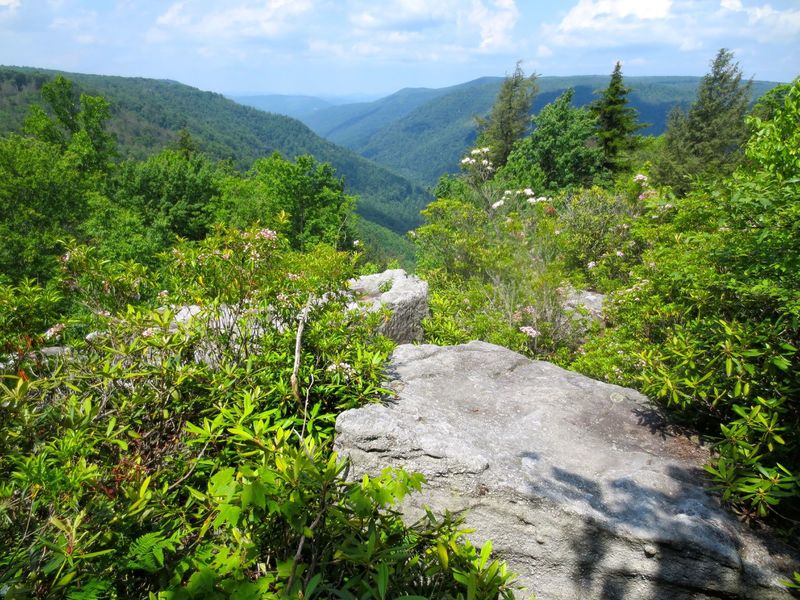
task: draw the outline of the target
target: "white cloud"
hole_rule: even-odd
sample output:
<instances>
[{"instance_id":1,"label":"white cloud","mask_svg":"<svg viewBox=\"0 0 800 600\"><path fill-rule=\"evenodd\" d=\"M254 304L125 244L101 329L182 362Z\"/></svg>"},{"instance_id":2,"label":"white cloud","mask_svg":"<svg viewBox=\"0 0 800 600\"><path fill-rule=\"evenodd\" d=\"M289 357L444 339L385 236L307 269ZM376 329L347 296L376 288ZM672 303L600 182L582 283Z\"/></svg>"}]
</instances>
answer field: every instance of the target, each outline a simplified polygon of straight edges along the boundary
<instances>
[{"instance_id":1,"label":"white cloud","mask_svg":"<svg viewBox=\"0 0 800 600\"><path fill-rule=\"evenodd\" d=\"M753 28L761 41L768 41L778 36L789 40L800 37L800 9L794 9L778 10L773 8L768 4L744 9L748 18L748 22Z\"/></svg>"},{"instance_id":2,"label":"white cloud","mask_svg":"<svg viewBox=\"0 0 800 600\"><path fill-rule=\"evenodd\" d=\"M571 9L558 26L558 30L564 33L578 32L588 30L598 31L603 30L607 31L635 26L642 21L662 20L669 17L672 4L672 0L649 0L645 2L638 0L579 0L578 4Z\"/></svg>"},{"instance_id":3,"label":"white cloud","mask_svg":"<svg viewBox=\"0 0 800 600\"><path fill-rule=\"evenodd\" d=\"M739 11L743 9L743 6L741 0L721 0L720 4L723 9L735 11Z\"/></svg>"},{"instance_id":4,"label":"white cloud","mask_svg":"<svg viewBox=\"0 0 800 600\"><path fill-rule=\"evenodd\" d=\"M401 41L413 42L415 46L406 48L407 53L436 60L444 56L467 55L495 53L513 48L516 44L512 34L519 18L519 11L514 0L415 0L391 0L379 3L366 0L349 0L349 10L348 21L354 28L347 33L347 43L354 45L354 53L360 48L370 47L375 56L385 57L394 53L394 49L386 46Z\"/></svg>"},{"instance_id":5,"label":"white cloud","mask_svg":"<svg viewBox=\"0 0 800 600\"><path fill-rule=\"evenodd\" d=\"M537 49L537 57L541 58L545 58L553 56L553 51L547 46L543 44L540 44Z\"/></svg>"},{"instance_id":6,"label":"white cloud","mask_svg":"<svg viewBox=\"0 0 800 600\"><path fill-rule=\"evenodd\" d=\"M275 37L286 34L293 28L295 18L309 12L313 6L312 0L267 0L259 2L244 2L221 9L209 8L195 4L188 6L186 2L176 2L155 20L157 28L170 29L182 32L190 36L210 40L220 40L238 37ZM164 39L157 31L150 31L147 37L152 40Z\"/></svg>"},{"instance_id":7,"label":"white cloud","mask_svg":"<svg viewBox=\"0 0 800 600\"><path fill-rule=\"evenodd\" d=\"M747 6L740 0L720 0L716 3L681 0L578 0L558 23L544 24L541 29L541 43L549 47L605 48L622 47L629 45L663 46L672 47L684 52L705 49L712 51L722 46L731 46L732 40L740 38L754 39L764 43L774 42L779 38L790 41L800 35L800 9L775 9L769 4Z\"/></svg>"},{"instance_id":8,"label":"white cloud","mask_svg":"<svg viewBox=\"0 0 800 600\"><path fill-rule=\"evenodd\" d=\"M13 10L19 8L21 4L21 0L0 0L0 7L7 8Z\"/></svg>"},{"instance_id":9,"label":"white cloud","mask_svg":"<svg viewBox=\"0 0 800 600\"><path fill-rule=\"evenodd\" d=\"M455 18L458 8L457 3L452 0L441 0L435 3L418 0L394 0L378 4L371 2L367 3L360 1L351 3L349 18L350 23L359 29L378 30L419 30L438 26Z\"/></svg>"},{"instance_id":10,"label":"white cloud","mask_svg":"<svg viewBox=\"0 0 800 600\"><path fill-rule=\"evenodd\" d=\"M169 27L181 27L187 25L190 21L187 15L184 14L185 2L177 2L169 7L167 11L156 19L156 24L160 26Z\"/></svg>"},{"instance_id":11,"label":"white cloud","mask_svg":"<svg viewBox=\"0 0 800 600\"><path fill-rule=\"evenodd\" d=\"M513 46L513 31L519 17L519 13L514 0L491 0L488 5L481 1L475 0L468 18L479 29L481 38L480 50L487 51L506 49Z\"/></svg>"}]
</instances>

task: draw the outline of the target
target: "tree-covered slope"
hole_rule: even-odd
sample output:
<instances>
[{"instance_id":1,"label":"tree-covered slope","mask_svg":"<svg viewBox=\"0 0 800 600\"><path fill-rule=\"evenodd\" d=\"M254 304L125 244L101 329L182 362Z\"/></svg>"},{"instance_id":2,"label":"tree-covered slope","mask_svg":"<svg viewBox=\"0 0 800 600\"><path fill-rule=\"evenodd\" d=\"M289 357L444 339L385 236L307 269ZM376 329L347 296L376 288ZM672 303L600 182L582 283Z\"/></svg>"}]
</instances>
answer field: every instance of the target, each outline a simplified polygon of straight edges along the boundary
<instances>
[{"instance_id":1,"label":"tree-covered slope","mask_svg":"<svg viewBox=\"0 0 800 600\"><path fill-rule=\"evenodd\" d=\"M475 115L484 115L490 108L498 91L500 80L492 79L478 81L432 99L405 116L388 123L369 137L366 143L357 146L342 142L372 160L381 164L391 165L393 170L421 183L432 185L443 173L457 171L458 163L464 152L473 142L476 136ZM329 139L340 139L338 134Z\"/></svg>"},{"instance_id":2,"label":"tree-covered slope","mask_svg":"<svg viewBox=\"0 0 800 600\"><path fill-rule=\"evenodd\" d=\"M308 153L320 161L329 162L345 180L347 191L360 197L358 209L361 215L400 234L417 224L419 210L431 199L422 188L347 149L321 138L300 122L282 115L271 114L238 104L216 93L202 91L173 81L64 73L82 92L105 97L112 105L111 130L116 135L122 156L142 158L174 141L179 130L186 129L196 141L201 151L216 159L229 159L239 168L247 167L257 158L269 155L276 151L289 158ZM41 86L59 72L28 68L0 67L0 133L19 130L30 105L37 102Z\"/></svg>"},{"instance_id":3,"label":"tree-covered slope","mask_svg":"<svg viewBox=\"0 0 800 600\"><path fill-rule=\"evenodd\" d=\"M474 140L476 133L474 117L486 115L491 107L502 82L503 78L487 77L449 88L404 90L374 102L344 105L322 109L305 118L305 122L319 134L424 185L432 185L442 173L457 171L459 159ZM669 112L676 104L685 108L694 100L700 77L628 77L624 82L633 89L630 97L631 105L639 112L639 121L650 124L641 133L656 135L663 133ZM608 75L590 75L566 77L541 77L537 80L539 88L532 110L536 113L570 87L574 89L574 104L582 106L596 99L595 91L608 85ZM758 81L753 86L754 100L773 87L775 83Z\"/></svg>"},{"instance_id":4,"label":"tree-covered slope","mask_svg":"<svg viewBox=\"0 0 800 600\"><path fill-rule=\"evenodd\" d=\"M423 88L406 88L384 98L371 102L348 104L323 109L303 119L315 132L329 139L338 139L340 143L349 147L358 147L369 143L374 134L384 128L387 124L403 118L422 106L439 98L451 94L469 93L470 88L483 84L484 79L455 86L437 89Z\"/></svg>"}]
</instances>

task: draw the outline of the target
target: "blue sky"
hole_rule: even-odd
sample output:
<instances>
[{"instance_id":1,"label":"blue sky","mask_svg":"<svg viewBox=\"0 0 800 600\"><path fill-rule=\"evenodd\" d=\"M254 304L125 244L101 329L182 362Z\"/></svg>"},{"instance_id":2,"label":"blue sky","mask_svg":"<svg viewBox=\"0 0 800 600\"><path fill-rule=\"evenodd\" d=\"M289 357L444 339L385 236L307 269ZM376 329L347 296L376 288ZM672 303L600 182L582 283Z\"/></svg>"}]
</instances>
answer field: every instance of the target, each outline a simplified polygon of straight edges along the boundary
<instances>
[{"instance_id":1,"label":"blue sky","mask_svg":"<svg viewBox=\"0 0 800 600\"><path fill-rule=\"evenodd\" d=\"M159 2L144 0L0 0L0 64L34 66L81 72L174 79L207 90L231 94L260 93L292 93L318 95L383 95L404 87L443 87L487 75L501 76L511 71L519 58L525 71L546 75L609 74L616 60L622 60L625 75L703 75L719 47L732 48L746 75L765 80L788 81L800 74L800 0L564 0L560 1L518 0L187 0Z\"/></svg>"}]
</instances>

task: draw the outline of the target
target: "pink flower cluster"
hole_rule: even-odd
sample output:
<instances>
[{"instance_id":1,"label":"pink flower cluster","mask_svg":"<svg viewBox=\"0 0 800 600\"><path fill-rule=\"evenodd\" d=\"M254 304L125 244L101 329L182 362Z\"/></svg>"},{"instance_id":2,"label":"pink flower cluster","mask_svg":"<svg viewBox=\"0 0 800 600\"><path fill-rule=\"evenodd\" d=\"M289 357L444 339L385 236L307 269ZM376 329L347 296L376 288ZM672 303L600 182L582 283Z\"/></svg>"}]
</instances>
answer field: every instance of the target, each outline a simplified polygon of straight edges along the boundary
<instances>
[{"instance_id":1,"label":"pink flower cluster","mask_svg":"<svg viewBox=\"0 0 800 600\"><path fill-rule=\"evenodd\" d=\"M542 334L538 330L530 326L524 326L519 328L519 331L531 338L534 339L540 336Z\"/></svg>"},{"instance_id":2,"label":"pink flower cluster","mask_svg":"<svg viewBox=\"0 0 800 600\"><path fill-rule=\"evenodd\" d=\"M256 238L271 241L277 241L277 233L274 231L266 228L261 230L256 234Z\"/></svg>"}]
</instances>

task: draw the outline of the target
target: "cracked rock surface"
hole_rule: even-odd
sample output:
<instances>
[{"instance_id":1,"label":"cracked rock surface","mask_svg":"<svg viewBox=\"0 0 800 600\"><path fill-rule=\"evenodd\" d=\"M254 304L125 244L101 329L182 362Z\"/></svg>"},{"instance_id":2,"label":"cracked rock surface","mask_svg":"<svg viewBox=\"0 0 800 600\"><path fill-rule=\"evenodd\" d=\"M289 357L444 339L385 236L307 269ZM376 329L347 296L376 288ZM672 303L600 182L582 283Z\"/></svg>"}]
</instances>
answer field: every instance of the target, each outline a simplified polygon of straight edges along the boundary
<instances>
[{"instance_id":1,"label":"cracked rock surface","mask_svg":"<svg viewBox=\"0 0 800 600\"><path fill-rule=\"evenodd\" d=\"M524 586L540 600L586 598L691 599L714 598L790 598L779 582L800 565L789 548L738 523L710 492L702 466L708 457L707 450L672 432L643 396L632 390L606 384L488 343L472 342L461 346L401 345L394 352L390 373L397 396L386 402L344 412L337 419L336 451L352 459L351 477L378 473L387 465L424 473L428 481L422 492L409 498L403 509L410 520L421 516L423 504L437 512L465 510L474 541L492 540L496 553L505 558Z\"/></svg>"}]
</instances>

